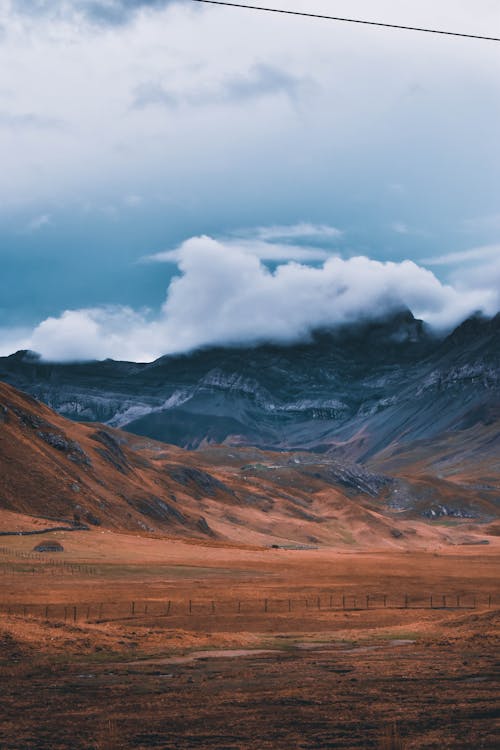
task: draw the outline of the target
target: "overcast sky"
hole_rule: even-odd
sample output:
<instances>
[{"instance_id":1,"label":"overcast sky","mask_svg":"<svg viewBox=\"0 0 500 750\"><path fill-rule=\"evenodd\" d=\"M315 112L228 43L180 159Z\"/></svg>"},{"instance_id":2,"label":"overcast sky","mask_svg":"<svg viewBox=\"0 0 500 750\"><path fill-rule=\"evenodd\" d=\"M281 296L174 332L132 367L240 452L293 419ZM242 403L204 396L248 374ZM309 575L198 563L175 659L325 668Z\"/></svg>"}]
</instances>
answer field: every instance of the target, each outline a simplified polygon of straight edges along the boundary
<instances>
[{"instance_id":1,"label":"overcast sky","mask_svg":"<svg viewBox=\"0 0 500 750\"><path fill-rule=\"evenodd\" d=\"M327 325L406 304L436 327L451 326L477 308L493 314L500 306L500 44L387 30L204 5L187 0L0 0L0 354L28 345L55 359L108 356L144 359L206 343L295 338L320 325ZM379 0L269 0L268 6L500 36L499 0Z\"/></svg>"}]
</instances>

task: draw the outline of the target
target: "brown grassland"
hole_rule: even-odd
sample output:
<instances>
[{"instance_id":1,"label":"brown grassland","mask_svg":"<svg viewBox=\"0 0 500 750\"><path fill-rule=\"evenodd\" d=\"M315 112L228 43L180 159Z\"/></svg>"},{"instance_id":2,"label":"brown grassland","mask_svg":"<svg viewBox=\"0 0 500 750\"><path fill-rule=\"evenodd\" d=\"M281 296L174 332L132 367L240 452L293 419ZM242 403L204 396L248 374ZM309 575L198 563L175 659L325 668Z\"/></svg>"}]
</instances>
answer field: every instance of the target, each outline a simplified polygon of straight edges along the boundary
<instances>
[{"instance_id":1,"label":"brown grassland","mask_svg":"<svg viewBox=\"0 0 500 750\"><path fill-rule=\"evenodd\" d=\"M84 532L56 532L42 536L63 542L63 554L30 555L38 537L4 537L0 554L0 675L2 691L0 746L3 750L75 750L212 748L216 750L318 748L493 749L499 746L498 636L500 540L493 538L487 547L442 547L432 551L382 549L275 549L176 539L98 529Z\"/></svg>"},{"instance_id":2,"label":"brown grassland","mask_svg":"<svg viewBox=\"0 0 500 750\"><path fill-rule=\"evenodd\" d=\"M0 384L0 750L109 750L159 748L165 750L278 750L342 748L353 750L495 749L500 747L498 691L498 642L500 538L497 517L497 464L493 460L464 477L465 464L445 479L432 475L419 449L405 468L399 488L417 503L406 510L390 500L391 485L355 466L346 476L321 456L273 453L218 445L191 452L96 425L71 423L13 388ZM58 541L65 551L33 553L37 544ZM438 454L449 462L456 452L446 443ZM441 503L450 508L452 515L431 515ZM380 483L381 492L366 489L367 482Z\"/></svg>"}]
</instances>

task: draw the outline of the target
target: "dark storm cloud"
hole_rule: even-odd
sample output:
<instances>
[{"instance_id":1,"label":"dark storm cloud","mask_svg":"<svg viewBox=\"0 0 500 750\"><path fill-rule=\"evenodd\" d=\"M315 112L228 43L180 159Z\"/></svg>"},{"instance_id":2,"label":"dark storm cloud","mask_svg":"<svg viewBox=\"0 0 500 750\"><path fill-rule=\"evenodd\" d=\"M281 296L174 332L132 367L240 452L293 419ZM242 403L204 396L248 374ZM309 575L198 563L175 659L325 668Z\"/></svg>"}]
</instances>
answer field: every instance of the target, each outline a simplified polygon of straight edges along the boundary
<instances>
[{"instance_id":1,"label":"dark storm cloud","mask_svg":"<svg viewBox=\"0 0 500 750\"><path fill-rule=\"evenodd\" d=\"M154 9L160 9L164 7L185 0L13 0L12 7L18 13L26 15L46 15L59 18L67 18L82 16L91 22L100 25L119 25L125 23L138 11L145 8Z\"/></svg>"},{"instance_id":2,"label":"dark storm cloud","mask_svg":"<svg viewBox=\"0 0 500 750\"><path fill-rule=\"evenodd\" d=\"M160 105L171 109L182 105L195 106L201 106L213 104L236 104L244 101L282 94L292 99L298 98L302 89L311 85L310 80L295 76L277 67L264 64L256 64L246 73L228 78L219 85L198 90L175 92L157 82L146 82L137 87L134 93L133 107L140 109L153 105Z\"/></svg>"}]
</instances>

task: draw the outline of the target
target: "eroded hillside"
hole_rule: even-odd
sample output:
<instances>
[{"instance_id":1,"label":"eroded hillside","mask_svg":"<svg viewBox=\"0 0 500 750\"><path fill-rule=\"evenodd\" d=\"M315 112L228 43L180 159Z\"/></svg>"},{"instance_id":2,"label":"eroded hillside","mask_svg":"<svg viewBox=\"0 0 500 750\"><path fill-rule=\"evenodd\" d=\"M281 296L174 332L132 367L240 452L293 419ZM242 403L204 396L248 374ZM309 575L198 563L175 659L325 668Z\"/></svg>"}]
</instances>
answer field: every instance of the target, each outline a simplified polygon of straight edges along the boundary
<instances>
[{"instance_id":1,"label":"eroded hillside","mask_svg":"<svg viewBox=\"0 0 500 750\"><path fill-rule=\"evenodd\" d=\"M474 543L481 540L497 517L496 506L488 492L474 491L432 476L395 476L329 456L307 453L265 452L254 448L208 447L195 453L97 424L74 423L63 418L32 398L0 383L0 502L3 532L63 525L82 531L87 527L157 533L215 541L270 546L358 545L408 547L447 543ZM13 514L22 514L25 520L14 523Z\"/></svg>"}]
</instances>

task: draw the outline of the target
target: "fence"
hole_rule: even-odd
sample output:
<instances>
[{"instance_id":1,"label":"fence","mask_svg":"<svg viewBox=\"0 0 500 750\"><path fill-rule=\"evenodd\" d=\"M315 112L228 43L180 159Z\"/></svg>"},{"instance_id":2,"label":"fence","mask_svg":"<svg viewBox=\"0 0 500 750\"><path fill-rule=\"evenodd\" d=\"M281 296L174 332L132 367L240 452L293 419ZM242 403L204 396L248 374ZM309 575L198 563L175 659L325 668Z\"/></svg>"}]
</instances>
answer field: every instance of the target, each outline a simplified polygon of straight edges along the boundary
<instances>
[{"instance_id":1,"label":"fence","mask_svg":"<svg viewBox=\"0 0 500 750\"><path fill-rule=\"evenodd\" d=\"M59 560L34 552L25 552L6 547L0 546L0 554L4 554L15 558L24 562L35 561L42 565L30 566L21 566L12 564L8 562L3 563L0 567L0 575L20 573L45 573L47 567L51 568L54 572L71 574L82 573L88 575L96 575L98 570L94 567L86 564L71 563L63 560Z\"/></svg>"},{"instance_id":2,"label":"fence","mask_svg":"<svg viewBox=\"0 0 500 750\"><path fill-rule=\"evenodd\" d=\"M499 606L497 598L491 595L461 594L433 594L421 597L414 595L389 596L368 594L364 596L338 593L297 598L272 598L221 600L138 600L114 602L31 604L0 604L0 612L23 617L30 617L49 621L80 622L93 623L151 618L228 617L292 617L299 614L303 617L339 612L364 612L376 610L460 610L488 609Z\"/></svg>"}]
</instances>

